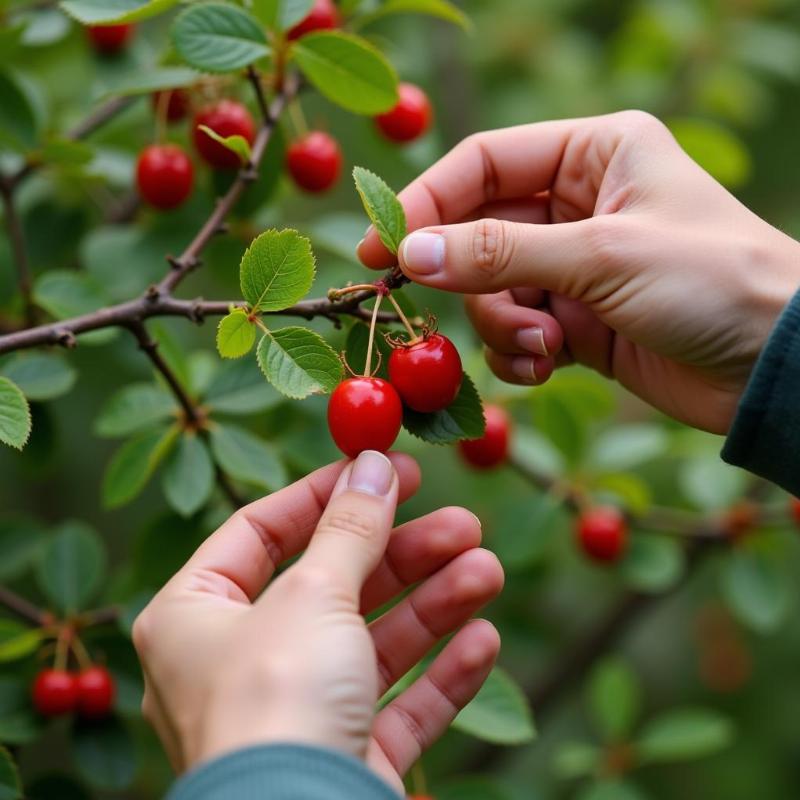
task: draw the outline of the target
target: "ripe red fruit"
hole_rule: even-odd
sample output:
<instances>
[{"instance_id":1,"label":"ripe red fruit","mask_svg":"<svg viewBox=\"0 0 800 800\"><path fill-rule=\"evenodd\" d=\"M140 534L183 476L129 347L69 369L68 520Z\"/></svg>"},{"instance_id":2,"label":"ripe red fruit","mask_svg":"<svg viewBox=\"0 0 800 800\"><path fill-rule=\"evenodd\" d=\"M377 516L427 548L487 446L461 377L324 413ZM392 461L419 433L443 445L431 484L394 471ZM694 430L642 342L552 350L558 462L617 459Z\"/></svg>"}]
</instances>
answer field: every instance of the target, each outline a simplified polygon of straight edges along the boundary
<instances>
[{"instance_id":1,"label":"ripe red fruit","mask_svg":"<svg viewBox=\"0 0 800 800\"><path fill-rule=\"evenodd\" d=\"M75 709L78 698L78 688L76 676L64 670L56 669L44 669L38 673L32 686L32 698L35 708L41 715L50 717L69 713Z\"/></svg>"},{"instance_id":2,"label":"ripe red fruit","mask_svg":"<svg viewBox=\"0 0 800 800\"><path fill-rule=\"evenodd\" d=\"M600 562L612 562L617 560L624 552L627 542L627 525L624 515L616 508L608 506L598 506L582 513L579 518L577 527L579 541L582 548L589 557Z\"/></svg>"},{"instance_id":3,"label":"ripe red fruit","mask_svg":"<svg viewBox=\"0 0 800 800\"><path fill-rule=\"evenodd\" d=\"M138 190L144 200L159 209L168 209L175 208L186 200L190 194L193 186L193 166L187 154L177 145L166 144L162 145L152 145L144 149L138 158L136 174Z\"/></svg>"},{"instance_id":4,"label":"ripe red fruit","mask_svg":"<svg viewBox=\"0 0 800 800\"><path fill-rule=\"evenodd\" d=\"M200 129L199 125L204 125L223 137L241 135L251 146L255 138L256 131L253 119L246 107L235 101L226 99L200 110L194 118L193 133L194 144L201 157L212 167L218 169L237 169L241 163L238 155L213 139Z\"/></svg>"},{"instance_id":5,"label":"ripe red fruit","mask_svg":"<svg viewBox=\"0 0 800 800\"><path fill-rule=\"evenodd\" d=\"M446 408L455 398L458 393L463 375L461 359L455 347L447 337L436 333L414 344L398 347L392 351L388 364L389 379L406 405L413 410L425 413L433 412Z\"/></svg>"},{"instance_id":6,"label":"ripe red fruit","mask_svg":"<svg viewBox=\"0 0 800 800\"><path fill-rule=\"evenodd\" d=\"M85 30L88 38L93 48L98 52L105 54L111 54L119 52L123 49L134 33L135 27L133 24L120 24L118 25L87 26Z\"/></svg>"},{"instance_id":7,"label":"ripe red fruit","mask_svg":"<svg viewBox=\"0 0 800 800\"><path fill-rule=\"evenodd\" d=\"M77 710L81 716L91 719L97 719L106 716L111 712L116 692L114 679L105 667L94 665L81 672L77 677L78 696L77 701Z\"/></svg>"},{"instance_id":8,"label":"ripe red fruit","mask_svg":"<svg viewBox=\"0 0 800 800\"><path fill-rule=\"evenodd\" d=\"M790 509L794 519L797 524L800 525L800 499L792 497L790 501Z\"/></svg>"},{"instance_id":9,"label":"ripe red fruit","mask_svg":"<svg viewBox=\"0 0 800 800\"><path fill-rule=\"evenodd\" d=\"M287 36L289 40L293 40L314 31L328 29L332 29L338 27L340 22L338 11L332 0L315 0L313 7L307 16L292 28L288 32Z\"/></svg>"},{"instance_id":10,"label":"ripe red fruit","mask_svg":"<svg viewBox=\"0 0 800 800\"><path fill-rule=\"evenodd\" d=\"M342 155L337 141L327 133L320 131L314 131L292 143L287 150L286 161L287 169L298 186L310 192L321 192L330 188L337 180L341 171Z\"/></svg>"},{"instance_id":11,"label":"ripe red fruit","mask_svg":"<svg viewBox=\"0 0 800 800\"><path fill-rule=\"evenodd\" d=\"M344 380L332 393L328 407L328 424L333 438L339 449L349 457L354 458L363 450L387 451L393 444L400 430L402 422L402 404L394 387L383 379L371 377L357 377Z\"/></svg>"},{"instance_id":12,"label":"ripe red fruit","mask_svg":"<svg viewBox=\"0 0 800 800\"><path fill-rule=\"evenodd\" d=\"M176 122L182 120L186 115L189 109L189 95L183 90L177 87L176 89L156 91L151 96L151 100L154 111L159 112L162 101L166 104L165 113L167 122Z\"/></svg>"},{"instance_id":13,"label":"ripe red fruit","mask_svg":"<svg viewBox=\"0 0 800 800\"><path fill-rule=\"evenodd\" d=\"M500 407L492 405L486 405L484 409L484 415L486 422L486 429L483 437L473 440L466 440L459 442L459 447L462 457L472 466L479 469L489 469L497 466L506 461L509 449L511 424L508 414Z\"/></svg>"},{"instance_id":14,"label":"ripe red fruit","mask_svg":"<svg viewBox=\"0 0 800 800\"><path fill-rule=\"evenodd\" d=\"M408 142L418 138L428 130L432 120L432 109L429 99L423 90L411 83L401 83L398 88L399 94L399 101L395 107L386 113L376 116L375 121L380 131L389 139L396 142Z\"/></svg>"}]
</instances>

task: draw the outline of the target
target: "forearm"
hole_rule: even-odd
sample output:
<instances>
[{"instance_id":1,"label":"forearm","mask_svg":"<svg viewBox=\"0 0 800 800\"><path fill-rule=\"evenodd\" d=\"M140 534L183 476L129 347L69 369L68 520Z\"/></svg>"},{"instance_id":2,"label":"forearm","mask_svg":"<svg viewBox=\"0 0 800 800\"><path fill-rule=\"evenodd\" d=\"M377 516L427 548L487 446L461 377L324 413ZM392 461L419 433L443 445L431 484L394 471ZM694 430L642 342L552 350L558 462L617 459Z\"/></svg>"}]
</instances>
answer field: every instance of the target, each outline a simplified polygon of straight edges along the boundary
<instances>
[{"instance_id":1,"label":"forearm","mask_svg":"<svg viewBox=\"0 0 800 800\"><path fill-rule=\"evenodd\" d=\"M243 749L206 763L184 776L174 786L166 800L279 800L389 800L399 800L399 795L358 760L332 750L298 745L267 745Z\"/></svg>"}]
</instances>

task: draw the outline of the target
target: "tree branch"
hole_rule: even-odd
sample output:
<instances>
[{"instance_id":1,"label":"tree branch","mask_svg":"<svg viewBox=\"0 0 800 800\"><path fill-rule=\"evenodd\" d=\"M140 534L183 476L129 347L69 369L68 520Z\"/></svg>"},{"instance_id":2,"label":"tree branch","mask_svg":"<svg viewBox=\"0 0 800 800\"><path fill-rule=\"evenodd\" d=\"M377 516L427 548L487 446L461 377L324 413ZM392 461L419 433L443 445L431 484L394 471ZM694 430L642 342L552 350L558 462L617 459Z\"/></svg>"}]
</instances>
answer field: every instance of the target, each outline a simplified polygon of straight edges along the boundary
<instances>
[{"instance_id":1,"label":"tree branch","mask_svg":"<svg viewBox=\"0 0 800 800\"><path fill-rule=\"evenodd\" d=\"M4 586L0 586L0 605L4 606L23 620L37 627L46 624L48 618L47 613L43 610Z\"/></svg>"},{"instance_id":2,"label":"tree branch","mask_svg":"<svg viewBox=\"0 0 800 800\"><path fill-rule=\"evenodd\" d=\"M12 189L4 183L0 182L0 195L2 202L5 220L17 274L17 285L23 301L25 312L25 318L28 325L35 325L36 319L36 310L32 296L32 280L22 224L17 213Z\"/></svg>"}]
</instances>

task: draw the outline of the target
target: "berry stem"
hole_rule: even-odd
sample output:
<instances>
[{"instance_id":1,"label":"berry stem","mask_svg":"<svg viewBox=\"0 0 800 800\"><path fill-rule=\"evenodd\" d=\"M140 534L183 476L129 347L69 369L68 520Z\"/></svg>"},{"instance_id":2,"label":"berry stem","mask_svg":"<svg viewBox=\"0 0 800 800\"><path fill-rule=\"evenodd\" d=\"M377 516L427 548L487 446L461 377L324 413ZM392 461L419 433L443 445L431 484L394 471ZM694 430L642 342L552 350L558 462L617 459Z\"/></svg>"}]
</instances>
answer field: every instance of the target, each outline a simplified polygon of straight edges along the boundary
<instances>
[{"instance_id":1,"label":"berry stem","mask_svg":"<svg viewBox=\"0 0 800 800\"><path fill-rule=\"evenodd\" d=\"M416 761L411 770L411 778L412 790L417 795L427 796L427 783L422 761Z\"/></svg>"},{"instance_id":2,"label":"berry stem","mask_svg":"<svg viewBox=\"0 0 800 800\"><path fill-rule=\"evenodd\" d=\"M288 110L291 121L298 138L302 138L306 136L308 132L308 126L299 98L295 98L292 102L289 103Z\"/></svg>"},{"instance_id":3,"label":"berry stem","mask_svg":"<svg viewBox=\"0 0 800 800\"><path fill-rule=\"evenodd\" d=\"M71 643L73 652L79 665L82 670L86 670L92 666L92 660L86 648L80 638L76 634L72 639Z\"/></svg>"},{"instance_id":4,"label":"berry stem","mask_svg":"<svg viewBox=\"0 0 800 800\"><path fill-rule=\"evenodd\" d=\"M62 671L67 669L69 656L70 647L71 631L68 625L62 625L59 630L55 646L54 668Z\"/></svg>"},{"instance_id":5,"label":"berry stem","mask_svg":"<svg viewBox=\"0 0 800 800\"><path fill-rule=\"evenodd\" d=\"M155 124L155 143L162 144L166 139L167 119L169 103L171 99L172 92L168 90L161 92L158 96L158 100L156 105Z\"/></svg>"},{"instance_id":6,"label":"berry stem","mask_svg":"<svg viewBox=\"0 0 800 800\"><path fill-rule=\"evenodd\" d=\"M371 367L375 334L378 312L383 298L383 294L378 294L375 301L371 318L368 343L365 368L364 373L365 377L370 377L372 372Z\"/></svg>"},{"instance_id":7,"label":"berry stem","mask_svg":"<svg viewBox=\"0 0 800 800\"><path fill-rule=\"evenodd\" d=\"M353 284L337 289L333 289L329 291L328 295L330 299L338 299L349 294L362 291L367 291L378 292L378 288L373 284Z\"/></svg>"},{"instance_id":8,"label":"berry stem","mask_svg":"<svg viewBox=\"0 0 800 800\"><path fill-rule=\"evenodd\" d=\"M396 300L391 293L388 293L388 297L394 308L400 320L409 334L410 338L409 344L413 344L420 339Z\"/></svg>"}]
</instances>

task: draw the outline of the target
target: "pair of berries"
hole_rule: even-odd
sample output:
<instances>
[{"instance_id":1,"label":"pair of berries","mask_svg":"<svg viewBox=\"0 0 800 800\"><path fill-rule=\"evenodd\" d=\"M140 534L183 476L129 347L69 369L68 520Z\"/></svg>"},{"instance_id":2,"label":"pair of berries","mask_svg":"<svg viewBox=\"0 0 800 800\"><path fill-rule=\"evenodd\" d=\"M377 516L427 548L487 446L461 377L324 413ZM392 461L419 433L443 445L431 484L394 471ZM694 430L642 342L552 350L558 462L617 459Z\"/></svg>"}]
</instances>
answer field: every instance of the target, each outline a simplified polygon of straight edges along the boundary
<instances>
[{"instance_id":1,"label":"pair of berries","mask_svg":"<svg viewBox=\"0 0 800 800\"><path fill-rule=\"evenodd\" d=\"M116 691L114 679L105 667L94 665L77 674L54 668L42 670L37 675L32 686L32 700L37 711L43 716L52 717L76 712L82 717L89 719L98 719L108 715L111 711Z\"/></svg>"},{"instance_id":2,"label":"pair of berries","mask_svg":"<svg viewBox=\"0 0 800 800\"><path fill-rule=\"evenodd\" d=\"M404 404L413 411L431 413L444 409L454 400L460 388L463 375L461 360L456 348L447 337L434 333L408 345L400 345L393 350L388 363L389 381L368 376L345 379L332 393L328 408L328 422L333 439L342 452L352 458L367 449L384 452L392 446L401 428Z\"/></svg>"}]
</instances>

